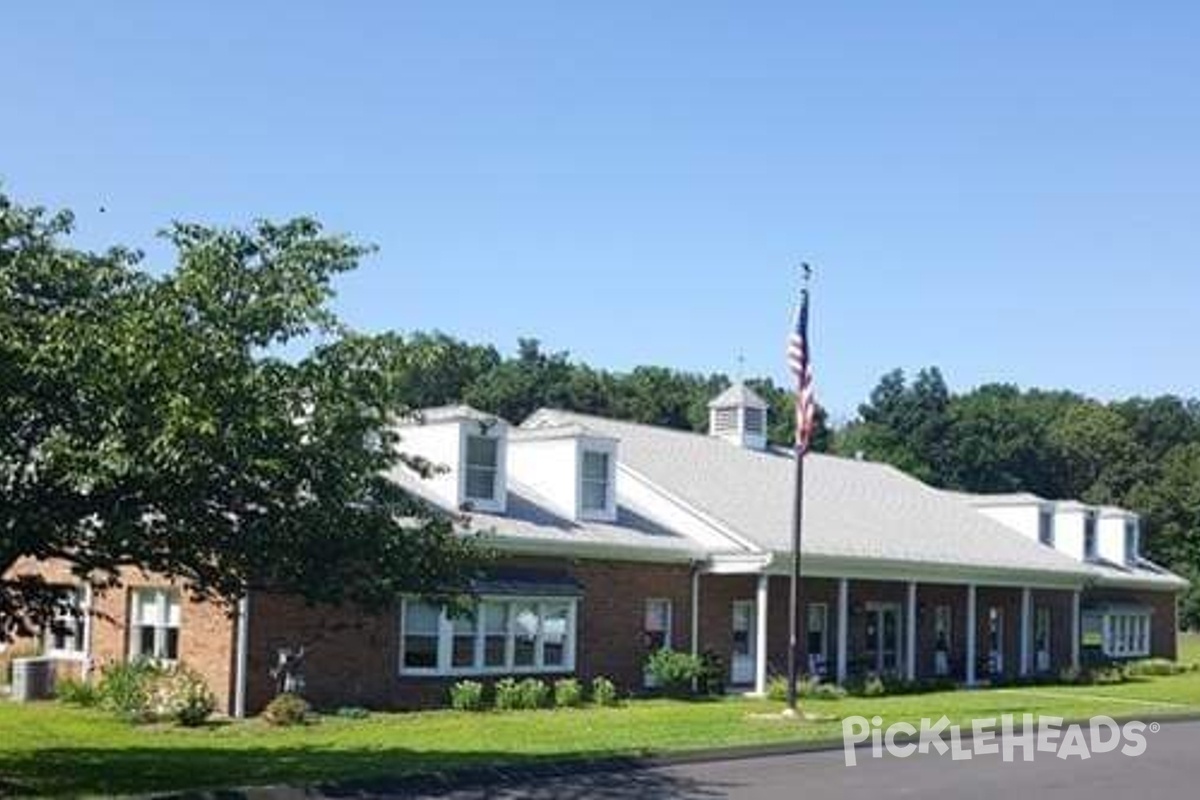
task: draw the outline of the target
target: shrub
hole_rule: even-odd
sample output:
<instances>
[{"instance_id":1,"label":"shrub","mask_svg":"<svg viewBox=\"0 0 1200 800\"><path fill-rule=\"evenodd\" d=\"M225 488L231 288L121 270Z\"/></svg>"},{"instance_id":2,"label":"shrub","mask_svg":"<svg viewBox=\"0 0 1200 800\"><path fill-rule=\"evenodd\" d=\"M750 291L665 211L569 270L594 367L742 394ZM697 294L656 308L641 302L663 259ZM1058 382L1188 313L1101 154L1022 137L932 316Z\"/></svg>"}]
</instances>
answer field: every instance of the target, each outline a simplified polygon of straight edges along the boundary
<instances>
[{"instance_id":1,"label":"shrub","mask_svg":"<svg viewBox=\"0 0 1200 800\"><path fill-rule=\"evenodd\" d=\"M573 678L566 678L555 681L554 686L554 706L561 708L582 706L583 698L583 688L579 681Z\"/></svg>"},{"instance_id":2,"label":"shrub","mask_svg":"<svg viewBox=\"0 0 1200 800\"><path fill-rule=\"evenodd\" d=\"M451 706L456 710L465 711L481 711L484 706L484 686L480 682L469 680L461 680L451 686L450 691Z\"/></svg>"},{"instance_id":3,"label":"shrub","mask_svg":"<svg viewBox=\"0 0 1200 800\"><path fill-rule=\"evenodd\" d=\"M371 712L365 708L357 706L342 706L336 710L335 715L340 718L355 720L361 720L369 718Z\"/></svg>"},{"instance_id":4,"label":"shrub","mask_svg":"<svg viewBox=\"0 0 1200 800\"><path fill-rule=\"evenodd\" d=\"M646 666L649 673L655 680L659 689L664 693L673 696L684 696L694 693L693 684L698 683L703 671L703 663L698 656L684 653L665 648L656 651L649 656Z\"/></svg>"},{"instance_id":5,"label":"shrub","mask_svg":"<svg viewBox=\"0 0 1200 800\"><path fill-rule=\"evenodd\" d=\"M497 710L513 710L521 707L519 686L516 680L512 678L505 678L496 682L494 689L494 705Z\"/></svg>"},{"instance_id":6,"label":"shrub","mask_svg":"<svg viewBox=\"0 0 1200 800\"><path fill-rule=\"evenodd\" d=\"M149 717L156 719L173 719L177 724L187 727L195 727L203 724L216 711L216 699L203 677L182 663L172 669L161 672L151 678Z\"/></svg>"},{"instance_id":7,"label":"shrub","mask_svg":"<svg viewBox=\"0 0 1200 800\"><path fill-rule=\"evenodd\" d=\"M808 696L817 699L824 699L831 700L844 698L847 693L845 689L835 683L819 683L811 687Z\"/></svg>"},{"instance_id":8,"label":"shrub","mask_svg":"<svg viewBox=\"0 0 1200 800\"><path fill-rule=\"evenodd\" d=\"M781 702L786 700L788 689L788 681L786 677L781 675L777 675L770 678L768 682L767 691L767 698L773 701ZM797 696L802 697L806 696L811 693L812 685L808 679L802 676L797 681Z\"/></svg>"},{"instance_id":9,"label":"shrub","mask_svg":"<svg viewBox=\"0 0 1200 800\"><path fill-rule=\"evenodd\" d=\"M128 662L114 662L103 667L97 689L103 707L126 719L133 721L146 721L151 718L150 709L150 699L154 681L163 671L152 662L140 659Z\"/></svg>"},{"instance_id":10,"label":"shrub","mask_svg":"<svg viewBox=\"0 0 1200 800\"><path fill-rule=\"evenodd\" d=\"M597 705L602 706L615 706L618 702L618 696L615 684L609 678L602 676L597 676L592 680L591 687L591 694L593 702Z\"/></svg>"},{"instance_id":11,"label":"shrub","mask_svg":"<svg viewBox=\"0 0 1200 800\"><path fill-rule=\"evenodd\" d=\"M310 720L311 710L309 703L297 694L289 693L278 694L266 707L260 716L268 723L277 726L292 726L304 724Z\"/></svg>"},{"instance_id":12,"label":"shrub","mask_svg":"<svg viewBox=\"0 0 1200 800\"><path fill-rule=\"evenodd\" d=\"M1162 658L1151 658L1133 662L1128 665L1128 673L1133 676L1169 676L1183 673L1191 670L1191 665L1176 662Z\"/></svg>"},{"instance_id":13,"label":"shrub","mask_svg":"<svg viewBox=\"0 0 1200 800\"><path fill-rule=\"evenodd\" d=\"M860 691L861 695L865 697L873 697L884 696L887 692L887 688L883 680L877 675L871 674L863 682Z\"/></svg>"},{"instance_id":14,"label":"shrub","mask_svg":"<svg viewBox=\"0 0 1200 800\"><path fill-rule=\"evenodd\" d=\"M711 695L719 695L724 694L727 674L724 660L719 654L712 650L706 650L701 657L701 672L697 687L701 693Z\"/></svg>"},{"instance_id":15,"label":"shrub","mask_svg":"<svg viewBox=\"0 0 1200 800\"><path fill-rule=\"evenodd\" d=\"M551 701L551 687L541 680L534 678L528 678L518 683L518 707L524 709L536 709L548 706Z\"/></svg>"},{"instance_id":16,"label":"shrub","mask_svg":"<svg viewBox=\"0 0 1200 800\"><path fill-rule=\"evenodd\" d=\"M57 681L54 688L55 697L62 702L85 707L91 707L97 705L101 699L98 689L92 684L84 681L67 678Z\"/></svg>"}]
</instances>

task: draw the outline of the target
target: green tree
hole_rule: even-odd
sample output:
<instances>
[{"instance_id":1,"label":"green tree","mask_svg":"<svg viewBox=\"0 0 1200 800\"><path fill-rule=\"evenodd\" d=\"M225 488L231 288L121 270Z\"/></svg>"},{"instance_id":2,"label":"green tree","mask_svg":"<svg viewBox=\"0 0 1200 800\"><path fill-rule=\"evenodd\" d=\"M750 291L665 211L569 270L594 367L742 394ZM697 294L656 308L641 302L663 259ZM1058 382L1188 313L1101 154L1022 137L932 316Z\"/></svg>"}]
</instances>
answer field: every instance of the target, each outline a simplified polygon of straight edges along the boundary
<instances>
[{"instance_id":1,"label":"green tree","mask_svg":"<svg viewBox=\"0 0 1200 800\"><path fill-rule=\"evenodd\" d=\"M122 567L137 567L184 579L196 594L227 602L259 586L294 593L314 602L352 602L367 608L387 608L401 590L448 598L464 585L480 554L472 541L454 534L451 521L403 492L384 473L406 459L388 423L400 412L392 342L345 332L328 308L333 277L354 267L367 248L323 232L315 222L301 218L281 225L260 222L243 231L176 224L163 233L178 254L175 269L155 276L140 268L138 257L121 250L98 254L71 249L61 242L71 231L71 216L22 207L0 194L0 576L0 617L5 635L34 628L53 610L52 593L37 579L13 577L12 568L22 557L68 560L79 575L110 583ZM324 343L294 362L270 355L289 340L319 335Z\"/></svg>"}]
</instances>

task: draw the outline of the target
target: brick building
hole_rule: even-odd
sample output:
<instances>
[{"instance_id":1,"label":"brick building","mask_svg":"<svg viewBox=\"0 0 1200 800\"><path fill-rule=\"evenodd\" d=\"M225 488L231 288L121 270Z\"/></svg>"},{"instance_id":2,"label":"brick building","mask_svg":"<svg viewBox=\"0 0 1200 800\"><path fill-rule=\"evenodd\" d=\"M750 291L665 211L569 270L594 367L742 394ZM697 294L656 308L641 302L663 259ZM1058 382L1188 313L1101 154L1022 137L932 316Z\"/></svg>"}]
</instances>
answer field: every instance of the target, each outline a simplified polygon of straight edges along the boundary
<instances>
[{"instance_id":1,"label":"brick building","mask_svg":"<svg viewBox=\"0 0 1200 800\"><path fill-rule=\"evenodd\" d=\"M89 674L102 662L142 656L183 661L202 672L230 714L255 713L275 692L270 672L282 651L305 647L305 695L318 704L407 708L443 702L448 684L463 677L606 675L628 690L645 686L644 661L658 647L716 654L724 661L730 686L764 692L769 675L786 667L793 455L766 446L766 404L749 389L737 385L710 403L710 432L704 435L544 409L515 427L462 405L433 409L401 427L403 447L448 468L430 480L398 468L393 478L438 507L471 510L471 528L484 532L502 558L475 588L476 614L456 620L418 598L398 598L394 612L369 617L351 608L312 608L293 597L254 592L230 610L191 601L171 582L130 571L118 589L101 592L75 585L64 565L24 563L17 568L40 570L71 592L86 612L79 621L40 640L61 671ZM914 678L941 676L969 684L1058 671L1087 661L1175 655L1176 595L1187 583L1141 557L1138 518L1129 512L1025 495L973 496L936 490L886 464L814 454L807 457L800 648L805 670L836 682L864 672Z\"/></svg>"}]
</instances>

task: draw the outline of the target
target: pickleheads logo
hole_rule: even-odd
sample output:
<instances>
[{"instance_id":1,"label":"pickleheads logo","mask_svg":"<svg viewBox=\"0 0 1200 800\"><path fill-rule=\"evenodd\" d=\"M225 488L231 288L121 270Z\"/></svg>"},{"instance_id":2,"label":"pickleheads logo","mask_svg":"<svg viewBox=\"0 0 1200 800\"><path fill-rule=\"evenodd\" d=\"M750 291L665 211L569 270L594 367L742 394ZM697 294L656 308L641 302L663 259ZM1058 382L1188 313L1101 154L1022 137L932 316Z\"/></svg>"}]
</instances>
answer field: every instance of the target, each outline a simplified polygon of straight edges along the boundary
<instances>
[{"instance_id":1,"label":"pickleheads logo","mask_svg":"<svg viewBox=\"0 0 1200 800\"><path fill-rule=\"evenodd\" d=\"M1014 762L1017 750L1021 751L1023 761L1033 761L1038 753L1052 754L1060 759L1078 758L1085 761L1094 754L1118 750L1125 756L1136 757L1145 752L1147 744L1145 732L1157 733L1161 726L1156 722L1128 721L1121 725L1109 716L1095 716L1086 723L1075 723L1065 726L1063 717L1041 716L1023 714L1019 728L1014 725L1014 715L1006 714L998 718L973 720L966 737L960 725L951 725L946 715L935 721L922 719L919 728L908 722L897 722L884 729L882 717L851 716L842 720L845 762L848 767L856 765L860 745L871 740L870 752L873 758L881 758L885 751L891 756L901 758L934 751L939 755L949 754L953 760L967 760L976 756L1000 754L1005 762Z\"/></svg>"}]
</instances>

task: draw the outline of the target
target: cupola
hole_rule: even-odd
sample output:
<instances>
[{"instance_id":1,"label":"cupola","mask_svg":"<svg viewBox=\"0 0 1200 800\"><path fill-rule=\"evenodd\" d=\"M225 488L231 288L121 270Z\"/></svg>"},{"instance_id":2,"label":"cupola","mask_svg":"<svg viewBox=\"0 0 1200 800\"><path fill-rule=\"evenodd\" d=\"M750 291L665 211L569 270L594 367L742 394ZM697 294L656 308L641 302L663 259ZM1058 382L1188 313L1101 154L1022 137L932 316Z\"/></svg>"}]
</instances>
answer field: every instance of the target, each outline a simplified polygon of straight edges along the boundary
<instances>
[{"instance_id":1,"label":"cupola","mask_svg":"<svg viewBox=\"0 0 1200 800\"><path fill-rule=\"evenodd\" d=\"M740 381L709 402L709 434L742 447L758 450L765 449L767 442L767 420L768 404L757 394Z\"/></svg>"}]
</instances>

